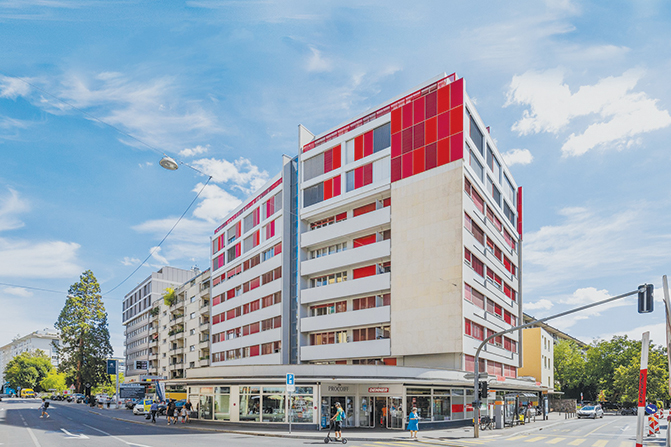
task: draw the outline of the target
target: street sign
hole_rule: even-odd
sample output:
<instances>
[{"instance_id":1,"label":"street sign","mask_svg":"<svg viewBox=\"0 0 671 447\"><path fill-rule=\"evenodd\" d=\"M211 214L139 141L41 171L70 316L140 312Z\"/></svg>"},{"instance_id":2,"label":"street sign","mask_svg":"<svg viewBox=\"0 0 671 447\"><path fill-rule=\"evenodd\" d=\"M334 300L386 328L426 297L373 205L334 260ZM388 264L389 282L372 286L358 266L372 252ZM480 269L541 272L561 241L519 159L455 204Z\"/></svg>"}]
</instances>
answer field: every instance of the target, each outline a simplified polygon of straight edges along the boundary
<instances>
[{"instance_id":1,"label":"street sign","mask_svg":"<svg viewBox=\"0 0 671 447\"><path fill-rule=\"evenodd\" d=\"M117 361L115 360L107 360L107 374L110 375L116 375L117 373Z\"/></svg>"},{"instance_id":2,"label":"street sign","mask_svg":"<svg viewBox=\"0 0 671 447\"><path fill-rule=\"evenodd\" d=\"M144 361L140 360L135 362L136 364L136 368L134 369L141 370L145 370L149 369L147 367L148 362L145 360Z\"/></svg>"},{"instance_id":3,"label":"street sign","mask_svg":"<svg viewBox=\"0 0 671 447\"><path fill-rule=\"evenodd\" d=\"M658 409L656 405L651 403L645 407L646 414L652 414L656 413Z\"/></svg>"},{"instance_id":4,"label":"street sign","mask_svg":"<svg viewBox=\"0 0 671 447\"><path fill-rule=\"evenodd\" d=\"M286 373L286 380L287 392L291 393L295 392L295 378L294 374L290 373Z\"/></svg>"},{"instance_id":5,"label":"street sign","mask_svg":"<svg viewBox=\"0 0 671 447\"><path fill-rule=\"evenodd\" d=\"M71 385L69 388L69 389L74 391L75 389L74 385Z\"/></svg>"}]
</instances>

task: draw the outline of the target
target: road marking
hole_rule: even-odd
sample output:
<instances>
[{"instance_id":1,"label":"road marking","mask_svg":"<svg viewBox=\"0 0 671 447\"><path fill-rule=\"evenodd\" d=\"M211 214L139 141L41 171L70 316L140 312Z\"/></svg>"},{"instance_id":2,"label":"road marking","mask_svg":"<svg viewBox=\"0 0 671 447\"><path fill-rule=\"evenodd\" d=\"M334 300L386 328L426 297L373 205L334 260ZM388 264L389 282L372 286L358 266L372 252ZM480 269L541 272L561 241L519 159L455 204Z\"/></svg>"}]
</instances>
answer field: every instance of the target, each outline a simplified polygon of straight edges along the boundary
<instances>
[{"instance_id":1,"label":"road marking","mask_svg":"<svg viewBox=\"0 0 671 447\"><path fill-rule=\"evenodd\" d=\"M519 435L511 438L507 438L506 441L509 441L521 439L526 437L526 435Z\"/></svg>"},{"instance_id":2,"label":"road marking","mask_svg":"<svg viewBox=\"0 0 671 447\"><path fill-rule=\"evenodd\" d=\"M591 446L594 447L604 447L607 445L608 441L606 440L598 440Z\"/></svg>"},{"instance_id":3,"label":"road marking","mask_svg":"<svg viewBox=\"0 0 671 447\"><path fill-rule=\"evenodd\" d=\"M545 443L549 444L555 444L565 440L567 438L563 438L559 437L560 438L555 438L550 440Z\"/></svg>"},{"instance_id":4,"label":"road marking","mask_svg":"<svg viewBox=\"0 0 671 447\"><path fill-rule=\"evenodd\" d=\"M546 436L536 436L538 437L529 438L531 439L527 439L523 442L536 442L542 440L546 438Z\"/></svg>"},{"instance_id":5,"label":"road marking","mask_svg":"<svg viewBox=\"0 0 671 447\"><path fill-rule=\"evenodd\" d=\"M598 430L617 421L617 420L615 417L614 420L610 422L603 424L585 435L586 436L588 436L592 434Z\"/></svg>"},{"instance_id":6,"label":"road marking","mask_svg":"<svg viewBox=\"0 0 671 447\"><path fill-rule=\"evenodd\" d=\"M89 439L88 436L82 434L76 435L69 432L63 428L59 429L62 431L71 438L82 439Z\"/></svg>"},{"instance_id":7,"label":"road marking","mask_svg":"<svg viewBox=\"0 0 671 447\"><path fill-rule=\"evenodd\" d=\"M568 445L577 446L584 442L587 439L582 438L581 439L577 439L568 443Z\"/></svg>"},{"instance_id":8,"label":"road marking","mask_svg":"<svg viewBox=\"0 0 671 447\"><path fill-rule=\"evenodd\" d=\"M83 424L83 425L108 436L121 442L130 446L141 447L150 447L145 445L129 442L110 434L99 429L86 424Z\"/></svg>"},{"instance_id":9,"label":"road marking","mask_svg":"<svg viewBox=\"0 0 671 447\"><path fill-rule=\"evenodd\" d=\"M620 447L631 447L631 442L625 441L623 441L620 443Z\"/></svg>"}]
</instances>

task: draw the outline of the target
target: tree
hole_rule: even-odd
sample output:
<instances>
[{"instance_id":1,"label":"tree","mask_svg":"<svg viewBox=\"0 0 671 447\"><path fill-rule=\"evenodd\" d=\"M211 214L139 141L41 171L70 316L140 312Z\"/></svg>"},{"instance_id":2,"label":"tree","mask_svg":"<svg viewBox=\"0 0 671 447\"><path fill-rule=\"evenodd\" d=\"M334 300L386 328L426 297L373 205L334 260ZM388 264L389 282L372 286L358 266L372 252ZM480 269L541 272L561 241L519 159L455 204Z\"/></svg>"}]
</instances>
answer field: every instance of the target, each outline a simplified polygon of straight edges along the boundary
<instances>
[{"instance_id":1,"label":"tree","mask_svg":"<svg viewBox=\"0 0 671 447\"><path fill-rule=\"evenodd\" d=\"M583 352L579 346L572 340L560 340L554 347L555 388L559 391L564 392L567 397L578 397L584 381L585 369L585 357Z\"/></svg>"},{"instance_id":2,"label":"tree","mask_svg":"<svg viewBox=\"0 0 671 447\"><path fill-rule=\"evenodd\" d=\"M66 375L57 371L53 368L43 380L39 383L43 391L55 390L60 392L67 388L66 381Z\"/></svg>"},{"instance_id":3,"label":"tree","mask_svg":"<svg viewBox=\"0 0 671 447\"><path fill-rule=\"evenodd\" d=\"M657 346L651 346L649 351L646 393L647 402L665 401L669 401L668 387L669 379L668 364L665 348ZM615 401L622 402L636 402L638 399L640 367L640 342L637 355L631 358L628 364L618 366L614 373L613 387L615 391Z\"/></svg>"},{"instance_id":4,"label":"tree","mask_svg":"<svg viewBox=\"0 0 671 447\"><path fill-rule=\"evenodd\" d=\"M106 360L113 354L108 327L107 316L100 292L100 287L92 271L88 270L80 275L80 280L71 286L64 306L55 325L60 334L61 346L56 346L59 356L60 368L66 375L66 382L75 386L76 391L80 393L84 392L85 383L90 383L92 388L106 380Z\"/></svg>"},{"instance_id":5,"label":"tree","mask_svg":"<svg viewBox=\"0 0 671 447\"><path fill-rule=\"evenodd\" d=\"M116 392L116 375L106 375L105 382L99 385L90 392L93 394L105 394L109 396L113 396ZM119 383L122 384L124 380L124 374L120 372L119 377Z\"/></svg>"},{"instance_id":6,"label":"tree","mask_svg":"<svg viewBox=\"0 0 671 447\"><path fill-rule=\"evenodd\" d=\"M164 304L169 307L176 303L177 297L174 288L169 287L164 290L165 291L163 295L164 300Z\"/></svg>"},{"instance_id":7,"label":"tree","mask_svg":"<svg viewBox=\"0 0 671 447\"><path fill-rule=\"evenodd\" d=\"M49 357L42 350L38 350L34 352L24 352L16 356L8 362L5 368L4 373L5 380L11 384L13 388L19 387L32 389L38 392L44 390L40 385L41 382L53 368Z\"/></svg>"}]
</instances>

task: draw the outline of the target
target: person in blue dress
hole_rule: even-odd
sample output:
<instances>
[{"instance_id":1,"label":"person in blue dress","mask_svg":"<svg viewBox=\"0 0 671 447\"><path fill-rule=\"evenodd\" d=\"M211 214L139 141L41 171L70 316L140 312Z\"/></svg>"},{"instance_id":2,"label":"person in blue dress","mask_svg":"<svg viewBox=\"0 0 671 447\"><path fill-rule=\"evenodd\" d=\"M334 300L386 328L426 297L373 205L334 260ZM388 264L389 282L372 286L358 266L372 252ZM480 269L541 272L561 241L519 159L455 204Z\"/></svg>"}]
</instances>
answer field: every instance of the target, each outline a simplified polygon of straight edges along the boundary
<instances>
[{"instance_id":1,"label":"person in blue dress","mask_svg":"<svg viewBox=\"0 0 671 447\"><path fill-rule=\"evenodd\" d=\"M418 426L419 418L418 412L416 407L413 407L413 408L409 416L408 429L410 432L410 438L413 439L417 439Z\"/></svg>"}]
</instances>

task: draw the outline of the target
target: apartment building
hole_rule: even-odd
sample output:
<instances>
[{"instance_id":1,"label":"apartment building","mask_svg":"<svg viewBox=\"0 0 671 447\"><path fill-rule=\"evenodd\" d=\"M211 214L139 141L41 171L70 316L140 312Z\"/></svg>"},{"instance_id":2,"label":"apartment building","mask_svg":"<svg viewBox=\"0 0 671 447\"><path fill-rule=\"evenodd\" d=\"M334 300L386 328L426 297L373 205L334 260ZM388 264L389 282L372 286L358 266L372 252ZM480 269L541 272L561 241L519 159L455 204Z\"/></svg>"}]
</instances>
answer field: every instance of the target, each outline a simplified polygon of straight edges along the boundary
<instances>
[{"instance_id":1,"label":"apartment building","mask_svg":"<svg viewBox=\"0 0 671 447\"><path fill-rule=\"evenodd\" d=\"M523 330L523 364L519 371L520 376L532 376L538 385L546 387L550 393L554 390L554 341L550 333L540 327L531 327Z\"/></svg>"},{"instance_id":2,"label":"apartment building","mask_svg":"<svg viewBox=\"0 0 671 447\"><path fill-rule=\"evenodd\" d=\"M58 332L54 329L47 328L35 331L27 335L17 337L9 343L0 348L0 384L4 384L4 372L7 365L13 358L25 352L35 352L39 350L43 352L50 358L52 366L56 368L59 364L58 358L58 354L54 345L59 345L60 339Z\"/></svg>"},{"instance_id":3,"label":"apartment building","mask_svg":"<svg viewBox=\"0 0 671 447\"><path fill-rule=\"evenodd\" d=\"M196 274L191 270L186 270L165 266L142 281L125 296L122 305L122 323L125 327L125 350L124 354L126 367L125 374L126 381L136 381L141 380L141 376L155 376L159 374L159 364L149 357L155 354L154 348L157 340L151 338L149 330L154 327L150 319L150 311L155 303L163 299L163 295L167 288L179 287Z\"/></svg>"},{"instance_id":4,"label":"apartment building","mask_svg":"<svg viewBox=\"0 0 671 447\"><path fill-rule=\"evenodd\" d=\"M515 325L522 319L519 273L519 247L521 231L521 193L485 125L466 92L463 77L441 75L324 133L314 134L299 125L298 158L285 157L282 171L230 214L212 236L212 368L187 370L186 381L190 399L198 404L199 418L220 421L283 422L323 425L337 401L347 412L346 426L404 428L409 407L417 406L425 426L468 425L472 417L474 354L484 337ZM490 400L507 391L539 391L536 381L518 378L520 333L493 338L481 353L479 368L495 386ZM296 392L287 393L283 375L290 372L296 375Z\"/></svg>"}]
</instances>

